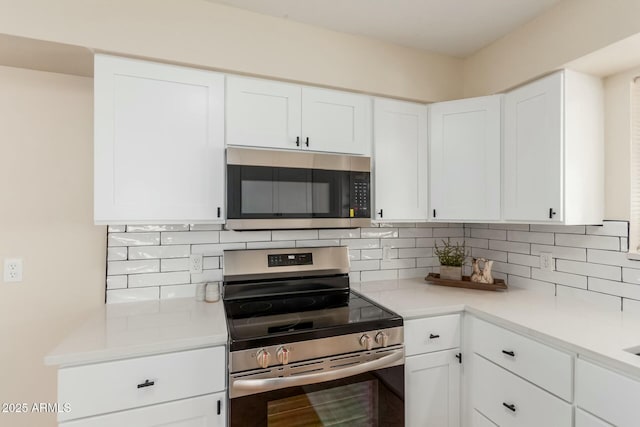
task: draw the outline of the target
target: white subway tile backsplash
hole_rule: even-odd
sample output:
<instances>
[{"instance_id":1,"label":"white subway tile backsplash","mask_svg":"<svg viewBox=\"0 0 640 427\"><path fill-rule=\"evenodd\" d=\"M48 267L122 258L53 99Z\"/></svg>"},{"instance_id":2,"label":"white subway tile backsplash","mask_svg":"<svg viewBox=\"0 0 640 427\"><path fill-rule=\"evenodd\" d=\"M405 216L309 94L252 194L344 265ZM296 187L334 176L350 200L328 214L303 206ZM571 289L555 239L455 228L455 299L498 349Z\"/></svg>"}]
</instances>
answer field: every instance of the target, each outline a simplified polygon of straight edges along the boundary
<instances>
[{"instance_id":1,"label":"white subway tile backsplash","mask_svg":"<svg viewBox=\"0 0 640 427\"><path fill-rule=\"evenodd\" d=\"M161 233L161 241L162 245L206 244L213 243L218 243L220 240L220 232L214 231L192 231L190 232L165 232Z\"/></svg>"},{"instance_id":2,"label":"white subway tile backsplash","mask_svg":"<svg viewBox=\"0 0 640 427\"><path fill-rule=\"evenodd\" d=\"M398 277L398 270L378 270L374 271L361 271L361 282L364 282L380 280L396 280Z\"/></svg>"},{"instance_id":3,"label":"white subway tile backsplash","mask_svg":"<svg viewBox=\"0 0 640 427\"><path fill-rule=\"evenodd\" d=\"M507 252L513 252L523 254L530 254L531 250L531 244L529 243L508 241L502 240L489 240L489 249ZM473 245L472 245L472 247L478 247Z\"/></svg>"},{"instance_id":4,"label":"white subway tile backsplash","mask_svg":"<svg viewBox=\"0 0 640 427\"><path fill-rule=\"evenodd\" d=\"M264 241L271 241L271 231L234 231L226 230L220 232L220 242L223 243L247 242Z\"/></svg>"},{"instance_id":5,"label":"white subway tile backsplash","mask_svg":"<svg viewBox=\"0 0 640 427\"><path fill-rule=\"evenodd\" d=\"M349 250L349 257L350 261L356 261L361 259L361 251L359 250Z\"/></svg>"},{"instance_id":6,"label":"white subway tile backsplash","mask_svg":"<svg viewBox=\"0 0 640 427\"><path fill-rule=\"evenodd\" d=\"M530 231L535 232L547 232L558 233L581 234L585 234L585 225L571 226L552 224L530 224Z\"/></svg>"},{"instance_id":7,"label":"white subway tile backsplash","mask_svg":"<svg viewBox=\"0 0 640 427\"><path fill-rule=\"evenodd\" d=\"M365 239L392 238L398 238L399 234L398 228L360 228L361 238Z\"/></svg>"},{"instance_id":8,"label":"white subway tile backsplash","mask_svg":"<svg viewBox=\"0 0 640 427\"><path fill-rule=\"evenodd\" d=\"M398 258L416 258L433 257L433 248L402 248L398 250Z\"/></svg>"},{"instance_id":9,"label":"white subway tile backsplash","mask_svg":"<svg viewBox=\"0 0 640 427\"><path fill-rule=\"evenodd\" d=\"M380 269L380 260L362 260L360 261L352 261L350 271L376 270Z\"/></svg>"},{"instance_id":10,"label":"white subway tile backsplash","mask_svg":"<svg viewBox=\"0 0 640 427\"><path fill-rule=\"evenodd\" d=\"M216 269L214 270L205 270L201 273L197 273L191 274L191 283L203 283L214 282L223 280L223 273L221 269Z\"/></svg>"},{"instance_id":11,"label":"white subway tile backsplash","mask_svg":"<svg viewBox=\"0 0 640 427\"><path fill-rule=\"evenodd\" d=\"M127 287L127 275L120 275L116 276L107 276L106 280L106 284L107 290L128 288Z\"/></svg>"},{"instance_id":12,"label":"white subway tile backsplash","mask_svg":"<svg viewBox=\"0 0 640 427\"><path fill-rule=\"evenodd\" d=\"M561 246L577 247L598 249L615 250L620 250L620 241L619 237L599 236L589 235L556 234L556 245Z\"/></svg>"},{"instance_id":13,"label":"white subway tile backsplash","mask_svg":"<svg viewBox=\"0 0 640 427\"><path fill-rule=\"evenodd\" d=\"M144 273L160 272L160 260L139 260L137 261L113 261L107 263L107 275L122 275Z\"/></svg>"},{"instance_id":14,"label":"white subway tile backsplash","mask_svg":"<svg viewBox=\"0 0 640 427\"><path fill-rule=\"evenodd\" d=\"M488 228L493 229L508 230L523 231L527 231L531 230L529 224L489 224Z\"/></svg>"},{"instance_id":15,"label":"white subway tile backsplash","mask_svg":"<svg viewBox=\"0 0 640 427\"><path fill-rule=\"evenodd\" d=\"M632 313L640 316L640 301L626 298L623 298L622 303L622 308L625 313Z\"/></svg>"},{"instance_id":16,"label":"white subway tile backsplash","mask_svg":"<svg viewBox=\"0 0 640 427\"><path fill-rule=\"evenodd\" d=\"M501 272L510 275L515 275L523 277L530 278L531 276L531 268L528 266L524 266L522 265L505 263L496 261L493 265L493 270L496 272Z\"/></svg>"},{"instance_id":17,"label":"white subway tile backsplash","mask_svg":"<svg viewBox=\"0 0 640 427\"><path fill-rule=\"evenodd\" d=\"M613 311L621 311L621 298L596 292L591 292L584 290L559 285L556 289L556 296L561 299L581 300L590 304L597 306L602 309Z\"/></svg>"},{"instance_id":18,"label":"white subway tile backsplash","mask_svg":"<svg viewBox=\"0 0 640 427\"><path fill-rule=\"evenodd\" d=\"M109 247L126 246L153 245L160 245L160 232L154 232L152 233L109 233L108 236L107 243Z\"/></svg>"},{"instance_id":19,"label":"white subway tile backsplash","mask_svg":"<svg viewBox=\"0 0 640 427\"><path fill-rule=\"evenodd\" d=\"M337 246L341 246L340 241L330 239L332 240L307 240L297 241L296 243L296 247L318 247Z\"/></svg>"},{"instance_id":20,"label":"white subway tile backsplash","mask_svg":"<svg viewBox=\"0 0 640 427\"><path fill-rule=\"evenodd\" d=\"M540 267L540 257L538 256L526 255L518 253L514 253L510 252L508 255L508 263L513 264L523 265L533 267Z\"/></svg>"},{"instance_id":21,"label":"white subway tile backsplash","mask_svg":"<svg viewBox=\"0 0 640 427\"><path fill-rule=\"evenodd\" d=\"M273 230L271 233L271 237L273 241L302 240L309 240L318 239L318 230Z\"/></svg>"},{"instance_id":22,"label":"white subway tile backsplash","mask_svg":"<svg viewBox=\"0 0 640 427\"><path fill-rule=\"evenodd\" d=\"M118 233L125 232L126 230L126 225L111 225L107 227L108 234L109 233Z\"/></svg>"},{"instance_id":23,"label":"white subway tile backsplash","mask_svg":"<svg viewBox=\"0 0 640 427\"><path fill-rule=\"evenodd\" d=\"M416 259L412 258L405 258L407 259L402 259L384 260L380 261L380 269L386 270L387 269L397 269L416 268Z\"/></svg>"},{"instance_id":24,"label":"white subway tile backsplash","mask_svg":"<svg viewBox=\"0 0 640 427\"><path fill-rule=\"evenodd\" d=\"M471 248L471 256L475 258L485 258L491 260L502 262L507 262L507 252L489 250L478 248Z\"/></svg>"},{"instance_id":25,"label":"white subway tile backsplash","mask_svg":"<svg viewBox=\"0 0 640 427\"><path fill-rule=\"evenodd\" d=\"M629 223L626 221L604 221L602 226L586 226L586 234L593 235L601 235L610 236L627 237L628 235Z\"/></svg>"},{"instance_id":26,"label":"white subway tile backsplash","mask_svg":"<svg viewBox=\"0 0 640 427\"><path fill-rule=\"evenodd\" d=\"M130 288L135 287L158 286L180 284L186 284L191 282L191 278L189 272L170 272L166 273L135 274L128 276L128 285Z\"/></svg>"},{"instance_id":27,"label":"white subway tile backsplash","mask_svg":"<svg viewBox=\"0 0 640 427\"><path fill-rule=\"evenodd\" d=\"M622 274L621 267L572 261L564 260L556 260L556 270L587 276L613 280L621 280Z\"/></svg>"},{"instance_id":28,"label":"white subway tile backsplash","mask_svg":"<svg viewBox=\"0 0 640 427\"><path fill-rule=\"evenodd\" d=\"M128 247L113 247L107 249L107 260L109 261L113 261L126 260L128 251L127 252Z\"/></svg>"},{"instance_id":29,"label":"white subway tile backsplash","mask_svg":"<svg viewBox=\"0 0 640 427\"><path fill-rule=\"evenodd\" d=\"M383 253L382 254L382 249L365 249L360 251L362 260L371 259L382 259Z\"/></svg>"},{"instance_id":30,"label":"white subway tile backsplash","mask_svg":"<svg viewBox=\"0 0 640 427\"><path fill-rule=\"evenodd\" d=\"M471 237L476 238L488 239L497 240L506 240L507 236L507 230L491 229L477 229L473 228L471 231Z\"/></svg>"},{"instance_id":31,"label":"white subway tile backsplash","mask_svg":"<svg viewBox=\"0 0 640 427\"><path fill-rule=\"evenodd\" d=\"M450 227L445 229L446 228L433 229L433 237L437 238L450 237L464 237L464 229L461 227L457 228L459 227L454 228Z\"/></svg>"},{"instance_id":32,"label":"white subway tile backsplash","mask_svg":"<svg viewBox=\"0 0 640 427\"><path fill-rule=\"evenodd\" d=\"M436 240L435 238L416 238L415 241L415 246L418 247L434 247ZM437 242L441 243L442 239L438 239Z\"/></svg>"},{"instance_id":33,"label":"white subway tile backsplash","mask_svg":"<svg viewBox=\"0 0 640 427\"><path fill-rule=\"evenodd\" d=\"M416 261L416 266L420 268L423 267L436 267L440 265L439 261L437 257L429 257L425 258L417 258Z\"/></svg>"},{"instance_id":34,"label":"white subway tile backsplash","mask_svg":"<svg viewBox=\"0 0 640 427\"><path fill-rule=\"evenodd\" d=\"M320 229L319 232L319 239L355 239L360 238L360 229Z\"/></svg>"},{"instance_id":35,"label":"white subway tile backsplash","mask_svg":"<svg viewBox=\"0 0 640 427\"><path fill-rule=\"evenodd\" d=\"M296 242L292 240L284 240L280 241L276 241L254 242L246 242L246 249L262 249L285 248L289 248L296 247Z\"/></svg>"},{"instance_id":36,"label":"white subway tile backsplash","mask_svg":"<svg viewBox=\"0 0 640 427\"><path fill-rule=\"evenodd\" d=\"M222 230L222 225L220 224L190 224L189 227L190 231L218 231Z\"/></svg>"},{"instance_id":37,"label":"white subway tile backsplash","mask_svg":"<svg viewBox=\"0 0 640 427\"><path fill-rule=\"evenodd\" d=\"M203 260L203 269L217 269L221 268L220 257L204 257Z\"/></svg>"},{"instance_id":38,"label":"white subway tile backsplash","mask_svg":"<svg viewBox=\"0 0 640 427\"><path fill-rule=\"evenodd\" d=\"M351 271L349 274L349 279L350 283L358 283L361 281L361 277L360 272Z\"/></svg>"},{"instance_id":39,"label":"white subway tile backsplash","mask_svg":"<svg viewBox=\"0 0 640 427\"><path fill-rule=\"evenodd\" d=\"M587 261L593 263L622 266L621 267L635 268L640 269L640 261L636 260L631 260L627 258L627 252L622 252L593 249L587 249Z\"/></svg>"},{"instance_id":40,"label":"white subway tile backsplash","mask_svg":"<svg viewBox=\"0 0 640 427\"><path fill-rule=\"evenodd\" d=\"M380 248L380 239L343 239L340 241L340 245L345 245L352 249L375 249Z\"/></svg>"},{"instance_id":41,"label":"white subway tile backsplash","mask_svg":"<svg viewBox=\"0 0 640 427\"><path fill-rule=\"evenodd\" d=\"M587 250L584 248L578 248L566 247L547 245L543 245L531 244L531 255L537 255L539 256L541 252L552 253L553 258L574 260L579 261L585 261L587 256Z\"/></svg>"},{"instance_id":42,"label":"white subway tile backsplash","mask_svg":"<svg viewBox=\"0 0 640 427\"><path fill-rule=\"evenodd\" d=\"M464 238L465 243L468 248L472 248L473 247L483 249L488 249L489 247L489 240L487 239L482 239L467 237Z\"/></svg>"},{"instance_id":43,"label":"white subway tile backsplash","mask_svg":"<svg viewBox=\"0 0 640 427\"><path fill-rule=\"evenodd\" d=\"M398 279L419 278L424 278L431 272L431 268L425 267L424 268L420 268L402 269L398 270Z\"/></svg>"},{"instance_id":44,"label":"white subway tile backsplash","mask_svg":"<svg viewBox=\"0 0 640 427\"><path fill-rule=\"evenodd\" d=\"M146 259L169 258L175 258L188 257L190 254L190 245L173 245L171 246L149 246L133 247L129 248L129 259L133 260L136 259Z\"/></svg>"},{"instance_id":45,"label":"white subway tile backsplash","mask_svg":"<svg viewBox=\"0 0 640 427\"><path fill-rule=\"evenodd\" d=\"M246 249L246 243L242 242L238 242L234 243L213 244L191 245L191 254L202 254L205 256L221 256L224 250L229 250Z\"/></svg>"},{"instance_id":46,"label":"white subway tile backsplash","mask_svg":"<svg viewBox=\"0 0 640 427\"><path fill-rule=\"evenodd\" d=\"M640 285L595 278L588 278L588 289L592 291L604 293L633 299L640 300Z\"/></svg>"},{"instance_id":47,"label":"white subway tile backsplash","mask_svg":"<svg viewBox=\"0 0 640 427\"><path fill-rule=\"evenodd\" d=\"M623 269L623 276L622 281L629 283L638 284L640 284L640 269L624 268Z\"/></svg>"},{"instance_id":48,"label":"white subway tile backsplash","mask_svg":"<svg viewBox=\"0 0 640 427\"><path fill-rule=\"evenodd\" d=\"M512 241L525 242L530 243L543 244L554 245L554 234L552 233L535 232L517 231L507 231L507 240Z\"/></svg>"},{"instance_id":49,"label":"white subway tile backsplash","mask_svg":"<svg viewBox=\"0 0 640 427\"><path fill-rule=\"evenodd\" d=\"M408 238L398 238L396 239L381 239L380 243L382 247L401 248L407 248L416 247L416 239Z\"/></svg>"},{"instance_id":50,"label":"white subway tile backsplash","mask_svg":"<svg viewBox=\"0 0 640 427\"><path fill-rule=\"evenodd\" d=\"M424 237L431 237L435 236L435 232L445 232L451 229L448 228L400 228L399 231L399 238Z\"/></svg>"},{"instance_id":51,"label":"white subway tile backsplash","mask_svg":"<svg viewBox=\"0 0 640 427\"><path fill-rule=\"evenodd\" d=\"M163 272L184 271L188 271L190 268L189 258L171 258L169 259L164 259L160 260L161 264L160 265L160 271Z\"/></svg>"},{"instance_id":52,"label":"white subway tile backsplash","mask_svg":"<svg viewBox=\"0 0 640 427\"><path fill-rule=\"evenodd\" d=\"M587 287L587 278L588 277L564 272L542 270L537 268L531 268L531 277L537 280L549 282L562 285L586 289Z\"/></svg>"},{"instance_id":53,"label":"white subway tile backsplash","mask_svg":"<svg viewBox=\"0 0 640 427\"><path fill-rule=\"evenodd\" d=\"M160 286L160 299L179 298L194 298L196 293L196 284L185 284L184 285L180 285Z\"/></svg>"}]
</instances>

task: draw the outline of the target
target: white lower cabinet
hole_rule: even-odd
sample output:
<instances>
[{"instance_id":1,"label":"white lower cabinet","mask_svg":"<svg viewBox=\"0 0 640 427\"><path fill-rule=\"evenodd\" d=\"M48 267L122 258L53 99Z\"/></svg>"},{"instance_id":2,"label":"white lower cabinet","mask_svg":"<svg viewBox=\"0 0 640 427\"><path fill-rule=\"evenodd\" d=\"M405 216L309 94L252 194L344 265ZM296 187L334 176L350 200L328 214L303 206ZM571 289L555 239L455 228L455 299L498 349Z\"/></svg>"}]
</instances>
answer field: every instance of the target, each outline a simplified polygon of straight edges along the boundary
<instances>
[{"instance_id":1,"label":"white lower cabinet","mask_svg":"<svg viewBox=\"0 0 640 427\"><path fill-rule=\"evenodd\" d=\"M609 424L598 418L578 408L577 407L576 412L575 427L613 427L613 425Z\"/></svg>"},{"instance_id":2,"label":"white lower cabinet","mask_svg":"<svg viewBox=\"0 0 640 427\"><path fill-rule=\"evenodd\" d=\"M120 426L155 427L224 427L226 420L226 393L222 392L203 396L155 405L73 421L61 423L59 427L107 427Z\"/></svg>"},{"instance_id":3,"label":"white lower cabinet","mask_svg":"<svg viewBox=\"0 0 640 427\"><path fill-rule=\"evenodd\" d=\"M460 350L455 349L408 357L405 363L405 384L406 394L405 399L406 423L407 427L418 426L455 427L460 425L460 364L456 356Z\"/></svg>"},{"instance_id":4,"label":"white lower cabinet","mask_svg":"<svg viewBox=\"0 0 640 427\"><path fill-rule=\"evenodd\" d=\"M59 412L58 417L61 427L102 427L119 425L141 427L163 426L198 427L224 426L226 421L226 346L219 346L184 351L60 368L58 372L58 403L69 407L69 412Z\"/></svg>"}]
</instances>

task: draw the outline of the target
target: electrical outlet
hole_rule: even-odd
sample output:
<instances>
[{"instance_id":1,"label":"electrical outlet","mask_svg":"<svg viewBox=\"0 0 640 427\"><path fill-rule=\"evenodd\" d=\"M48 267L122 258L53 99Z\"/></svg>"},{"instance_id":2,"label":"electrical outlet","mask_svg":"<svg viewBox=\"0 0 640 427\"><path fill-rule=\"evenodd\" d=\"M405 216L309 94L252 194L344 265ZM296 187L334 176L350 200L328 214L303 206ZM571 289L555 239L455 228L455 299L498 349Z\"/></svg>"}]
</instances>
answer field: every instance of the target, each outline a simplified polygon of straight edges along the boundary
<instances>
[{"instance_id":1,"label":"electrical outlet","mask_svg":"<svg viewBox=\"0 0 640 427\"><path fill-rule=\"evenodd\" d=\"M23 277L23 262L21 258L8 258L4 260L4 282L21 282Z\"/></svg>"},{"instance_id":2,"label":"electrical outlet","mask_svg":"<svg viewBox=\"0 0 640 427\"><path fill-rule=\"evenodd\" d=\"M192 254L189 259L190 273L202 273L203 265L203 258L202 254Z\"/></svg>"},{"instance_id":3,"label":"electrical outlet","mask_svg":"<svg viewBox=\"0 0 640 427\"><path fill-rule=\"evenodd\" d=\"M553 260L552 253L548 253L542 252L540 254L540 268L543 270L549 271L553 271L554 269L554 264Z\"/></svg>"}]
</instances>

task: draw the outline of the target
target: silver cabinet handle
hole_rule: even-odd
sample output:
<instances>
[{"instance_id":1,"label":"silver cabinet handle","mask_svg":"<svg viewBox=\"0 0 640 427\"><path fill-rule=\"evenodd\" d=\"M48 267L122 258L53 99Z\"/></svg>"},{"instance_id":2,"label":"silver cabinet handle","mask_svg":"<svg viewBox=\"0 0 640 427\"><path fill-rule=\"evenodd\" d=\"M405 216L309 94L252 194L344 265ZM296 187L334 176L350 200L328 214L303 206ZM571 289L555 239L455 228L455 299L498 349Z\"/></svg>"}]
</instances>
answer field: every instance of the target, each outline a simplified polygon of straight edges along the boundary
<instances>
[{"instance_id":1,"label":"silver cabinet handle","mask_svg":"<svg viewBox=\"0 0 640 427\"><path fill-rule=\"evenodd\" d=\"M374 360L345 368L319 373L303 375L276 378L254 379L237 380L232 383L232 389L239 390L256 392L261 392L288 387L305 385L313 383L329 381L359 374L370 371L387 367L393 363L404 358L404 350L397 350L390 354Z\"/></svg>"}]
</instances>

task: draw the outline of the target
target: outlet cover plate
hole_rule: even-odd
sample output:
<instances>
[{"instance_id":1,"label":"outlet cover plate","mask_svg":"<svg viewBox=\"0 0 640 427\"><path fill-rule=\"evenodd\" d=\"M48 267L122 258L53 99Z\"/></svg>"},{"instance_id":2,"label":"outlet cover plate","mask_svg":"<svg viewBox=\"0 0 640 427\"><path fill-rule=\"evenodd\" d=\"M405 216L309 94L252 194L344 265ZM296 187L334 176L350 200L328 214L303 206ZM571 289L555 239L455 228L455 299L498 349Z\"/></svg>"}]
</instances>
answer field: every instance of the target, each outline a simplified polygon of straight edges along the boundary
<instances>
[{"instance_id":1,"label":"outlet cover plate","mask_svg":"<svg viewBox=\"0 0 640 427\"><path fill-rule=\"evenodd\" d=\"M552 253L541 252L540 255L540 268L543 270L548 271L552 271L554 270L554 266L553 255Z\"/></svg>"},{"instance_id":2,"label":"outlet cover plate","mask_svg":"<svg viewBox=\"0 0 640 427\"><path fill-rule=\"evenodd\" d=\"M21 282L23 278L23 262L21 258L6 258L4 261L4 282Z\"/></svg>"},{"instance_id":3,"label":"outlet cover plate","mask_svg":"<svg viewBox=\"0 0 640 427\"><path fill-rule=\"evenodd\" d=\"M201 254L192 254L189 258L189 265L190 273L194 274L198 273L202 273L203 267L203 255Z\"/></svg>"}]
</instances>

